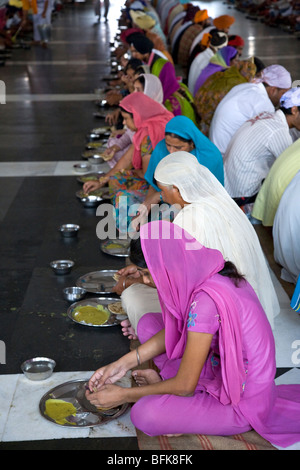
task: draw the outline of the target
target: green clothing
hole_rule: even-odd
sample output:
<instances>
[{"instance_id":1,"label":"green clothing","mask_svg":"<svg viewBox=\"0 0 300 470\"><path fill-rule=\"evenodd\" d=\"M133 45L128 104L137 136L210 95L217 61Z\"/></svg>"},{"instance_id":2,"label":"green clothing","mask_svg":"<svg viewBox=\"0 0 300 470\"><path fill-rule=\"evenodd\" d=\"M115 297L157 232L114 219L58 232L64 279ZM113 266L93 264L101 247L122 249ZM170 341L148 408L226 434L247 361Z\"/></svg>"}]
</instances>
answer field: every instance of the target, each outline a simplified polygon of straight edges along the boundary
<instances>
[{"instance_id":1,"label":"green clothing","mask_svg":"<svg viewBox=\"0 0 300 470\"><path fill-rule=\"evenodd\" d=\"M174 65L165 59L154 57L150 67L151 73L158 77L161 81L164 95L164 101L163 103L166 108L176 116L181 115L185 116L192 120L198 126L194 104L193 106L194 99L187 86L181 82L178 81L175 70Z\"/></svg>"}]
</instances>

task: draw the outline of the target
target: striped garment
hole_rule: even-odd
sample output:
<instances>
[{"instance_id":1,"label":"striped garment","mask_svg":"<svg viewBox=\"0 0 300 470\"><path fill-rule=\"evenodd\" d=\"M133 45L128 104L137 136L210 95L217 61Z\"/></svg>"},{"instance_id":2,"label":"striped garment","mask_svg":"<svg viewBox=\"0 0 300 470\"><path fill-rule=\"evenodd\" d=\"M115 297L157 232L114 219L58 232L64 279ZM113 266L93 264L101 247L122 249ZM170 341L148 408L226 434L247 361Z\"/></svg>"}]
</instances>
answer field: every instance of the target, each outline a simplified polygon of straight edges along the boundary
<instances>
[{"instance_id":1,"label":"striped garment","mask_svg":"<svg viewBox=\"0 0 300 470\"><path fill-rule=\"evenodd\" d=\"M286 118L282 111L279 110L274 113L264 112L245 122L234 135L230 142L224 157L225 188L232 197L236 198L253 196L257 194L272 165L277 157L289 146L292 144L292 140Z\"/></svg>"}]
</instances>

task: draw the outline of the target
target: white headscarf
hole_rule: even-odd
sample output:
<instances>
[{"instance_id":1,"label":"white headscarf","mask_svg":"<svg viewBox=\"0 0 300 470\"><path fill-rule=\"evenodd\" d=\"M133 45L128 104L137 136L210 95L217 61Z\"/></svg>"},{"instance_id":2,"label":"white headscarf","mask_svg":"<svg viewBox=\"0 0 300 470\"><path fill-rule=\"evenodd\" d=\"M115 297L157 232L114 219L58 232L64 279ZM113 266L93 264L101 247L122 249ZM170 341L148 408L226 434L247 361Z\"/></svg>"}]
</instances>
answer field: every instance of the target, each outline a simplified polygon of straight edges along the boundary
<instances>
[{"instance_id":1,"label":"white headscarf","mask_svg":"<svg viewBox=\"0 0 300 470\"><path fill-rule=\"evenodd\" d=\"M260 83L264 82L271 86L280 88L287 89L291 88L292 84L291 74L286 70L283 66L275 64L267 67L262 70L259 77L253 79L252 81L256 83Z\"/></svg>"},{"instance_id":2,"label":"white headscarf","mask_svg":"<svg viewBox=\"0 0 300 470\"><path fill-rule=\"evenodd\" d=\"M160 79L156 76L152 74L147 74L141 74L141 76L143 76L145 80L144 90L144 94L148 95L149 97L163 105L163 90L162 85Z\"/></svg>"},{"instance_id":3,"label":"white headscarf","mask_svg":"<svg viewBox=\"0 0 300 470\"><path fill-rule=\"evenodd\" d=\"M225 260L233 262L240 273L244 275L255 291L264 309L272 327L274 327L274 317L281 311L268 266L255 230L243 212L231 198L225 189L207 168L199 164L197 160L192 154L182 151L173 153L161 160L156 169L155 174L156 181L163 184L176 186L179 190L182 198L187 203L175 218L174 223L180 226L206 247L217 249L223 254Z\"/></svg>"}]
</instances>

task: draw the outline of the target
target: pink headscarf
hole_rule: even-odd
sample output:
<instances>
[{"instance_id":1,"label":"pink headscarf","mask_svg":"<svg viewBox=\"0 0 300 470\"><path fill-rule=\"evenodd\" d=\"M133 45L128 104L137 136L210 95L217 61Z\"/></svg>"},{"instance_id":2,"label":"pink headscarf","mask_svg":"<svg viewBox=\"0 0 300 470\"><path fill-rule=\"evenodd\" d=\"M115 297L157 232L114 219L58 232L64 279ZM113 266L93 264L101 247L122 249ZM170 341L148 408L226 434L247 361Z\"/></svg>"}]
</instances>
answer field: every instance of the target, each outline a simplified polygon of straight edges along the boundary
<instances>
[{"instance_id":1,"label":"pink headscarf","mask_svg":"<svg viewBox=\"0 0 300 470\"><path fill-rule=\"evenodd\" d=\"M135 169L139 169L142 168L142 160L140 147L143 140L146 136L149 136L153 149L165 136L165 125L175 116L156 101L143 93L139 92L134 92L125 97L120 103L120 106L127 112L132 114L135 126L137 130L133 136L134 152L132 163Z\"/></svg>"},{"instance_id":2,"label":"pink headscarf","mask_svg":"<svg viewBox=\"0 0 300 470\"><path fill-rule=\"evenodd\" d=\"M235 404L239 402L245 377L242 349L242 337L240 320L236 305L232 300L228 286L223 277L217 274L224 266L225 261L222 254L217 250L204 247L180 227L166 221L156 221L142 226L140 232L142 248L146 262L157 288L160 301L165 328L166 354L171 359L177 359L182 357L186 346L188 317L191 305L196 295L201 291L205 291L215 302L220 318L219 342L222 370L222 383L219 400L224 404L230 403Z\"/></svg>"}]
</instances>

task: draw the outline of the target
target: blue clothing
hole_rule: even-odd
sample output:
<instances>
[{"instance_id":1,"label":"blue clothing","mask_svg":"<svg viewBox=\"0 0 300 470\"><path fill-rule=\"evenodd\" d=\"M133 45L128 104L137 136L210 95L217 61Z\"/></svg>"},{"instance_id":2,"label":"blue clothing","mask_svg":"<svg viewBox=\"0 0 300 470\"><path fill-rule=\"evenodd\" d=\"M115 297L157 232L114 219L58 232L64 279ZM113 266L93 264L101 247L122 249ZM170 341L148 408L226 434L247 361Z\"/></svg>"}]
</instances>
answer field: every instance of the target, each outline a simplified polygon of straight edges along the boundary
<instances>
[{"instance_id":1,"label":"blue clothing","mask_svg":"<svg viewBox=\"0 0 300 470\"><path fill-rule=\"evenodd\" d=\"M195 147L190 153L196 157L200 164L208 168L223 186L224 184L224 174L223 159L221 154L217 147L203 134L189 118L183 115L172 118L166 125L165 132L175 134L185 139L193 141ZM145 176L146 181L157 191L160 191L156 184L154 177L155 170L158 164L165 156L169 155L164 138L156 146L152 153Z\"/></svg>"}]
</instances>

